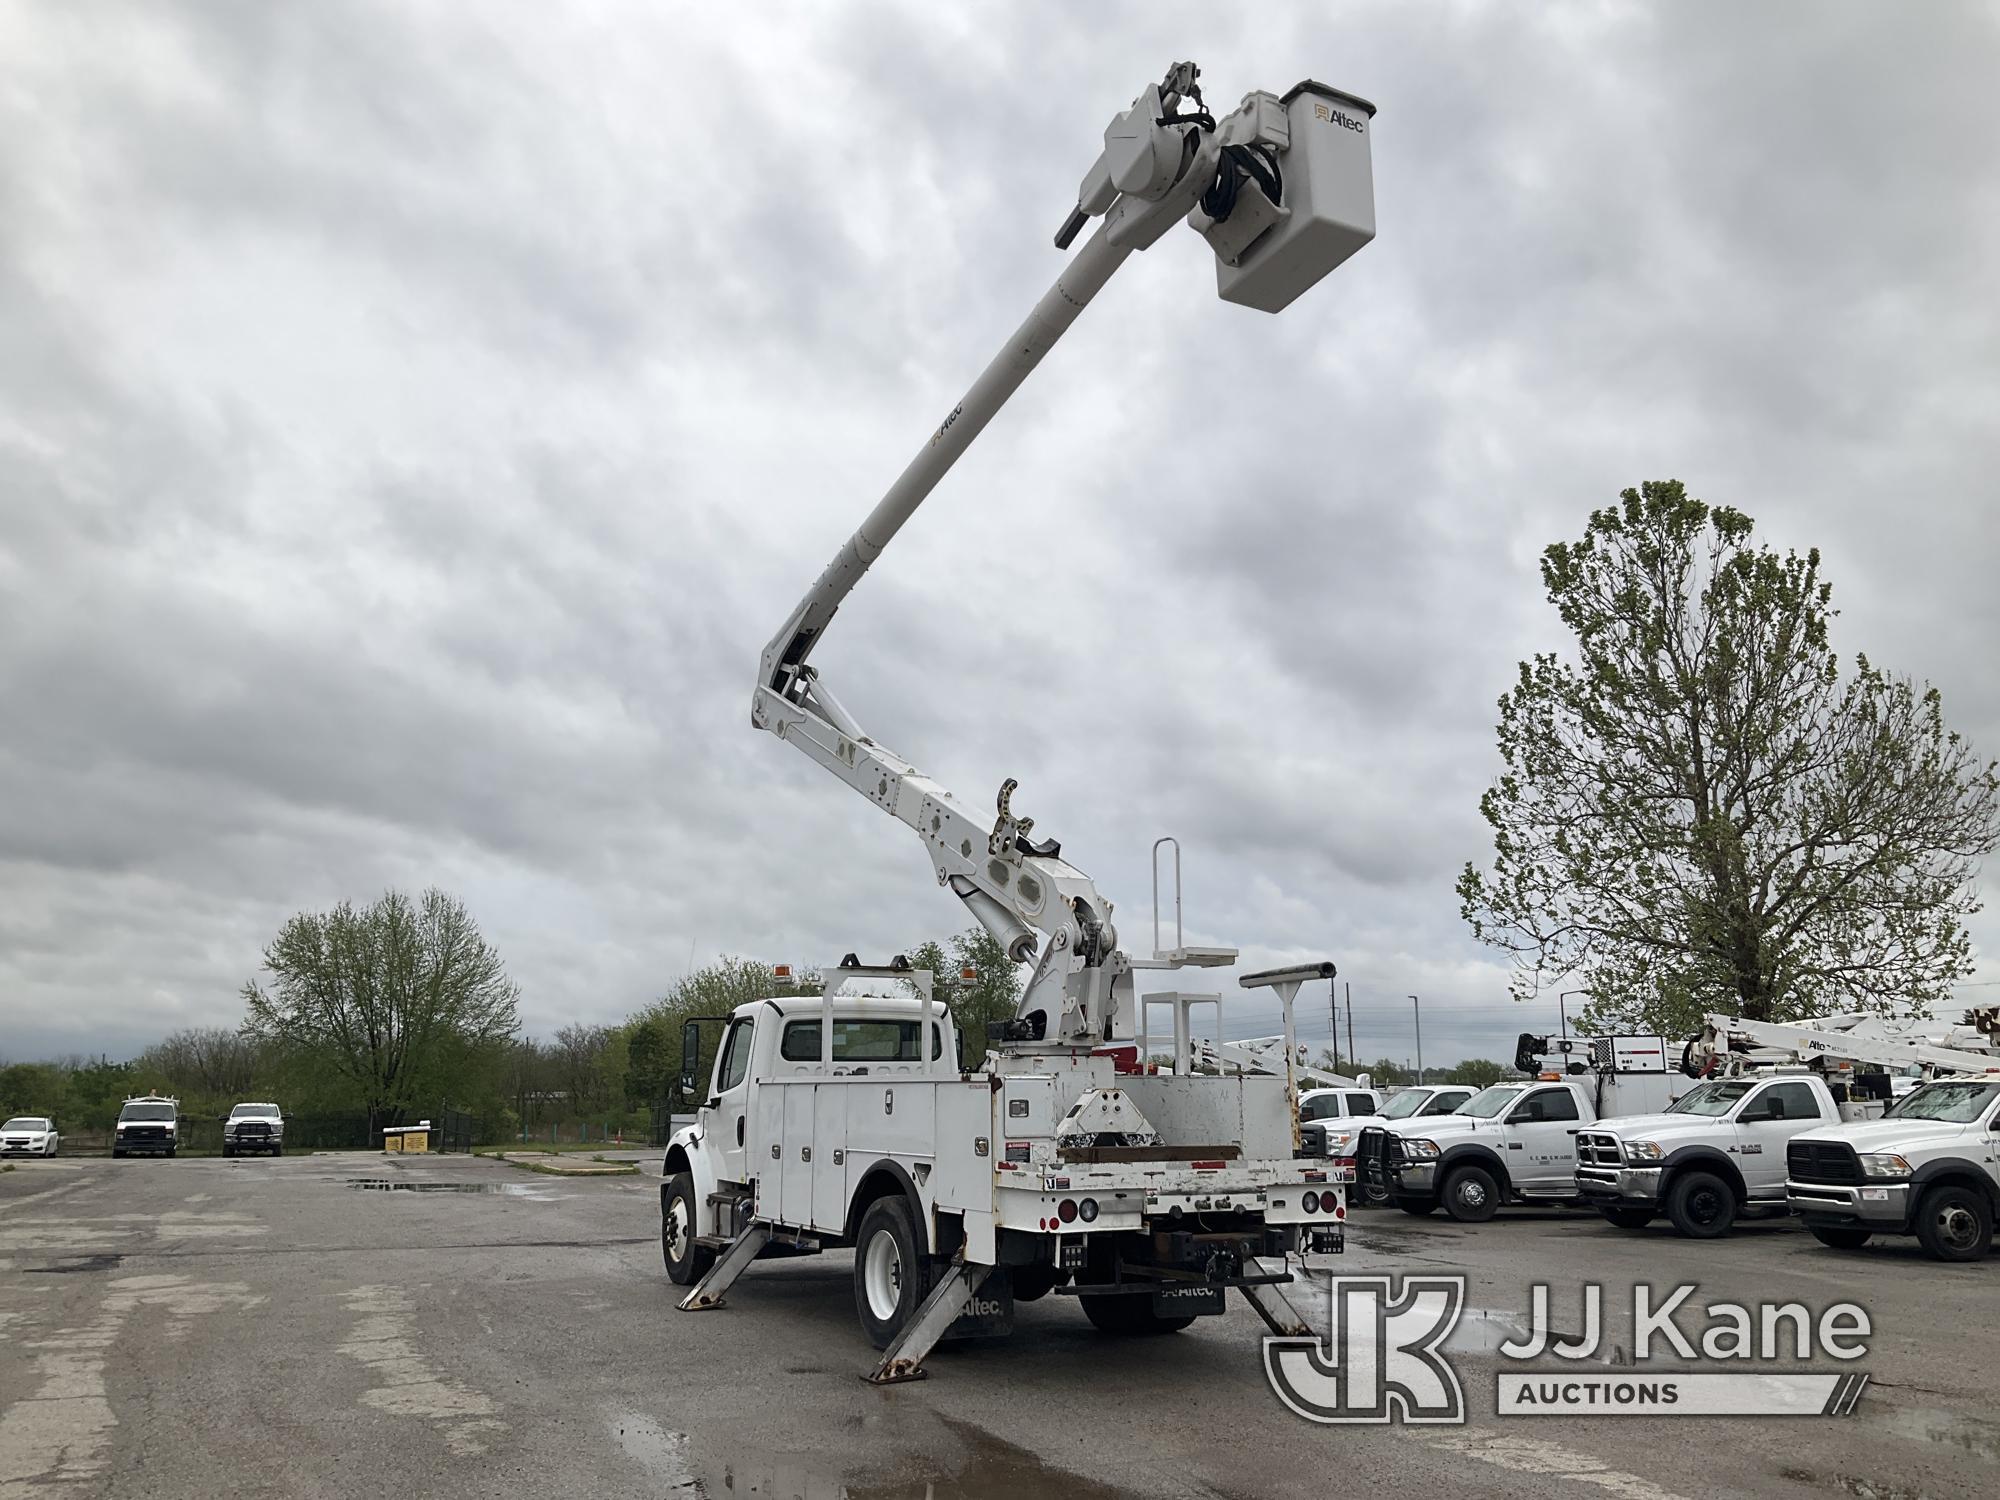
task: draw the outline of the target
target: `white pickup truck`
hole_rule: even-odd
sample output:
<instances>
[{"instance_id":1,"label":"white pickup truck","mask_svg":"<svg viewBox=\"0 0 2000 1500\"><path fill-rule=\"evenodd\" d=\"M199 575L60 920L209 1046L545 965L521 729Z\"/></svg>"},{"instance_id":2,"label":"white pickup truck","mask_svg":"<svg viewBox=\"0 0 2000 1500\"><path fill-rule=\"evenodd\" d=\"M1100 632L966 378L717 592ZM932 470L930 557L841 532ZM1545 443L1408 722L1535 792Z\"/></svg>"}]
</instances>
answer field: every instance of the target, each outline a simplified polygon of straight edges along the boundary
<instances>
[{"instance_id":1,"label":"white pickup truck","mask_svg":"<svg viewBox=\"0 0 2000 1500\"><path fill-rule=\"evenodd\" d=\"M1975 1260L1988 1254L2000 1195L2000 1078L1978 1075L1935 1079L1901 1098L1884 1118L1816 1129L1793 1137L1788 1148L1786 1199L1822 1243L1835 1248L1857 1249L1876 1234L1914 1234L1929 1255L1947 1261Z\"/></svg>"},{"instance_id":2,"label":"white pickup truck","mask_svg":"<svg viewBox=\"0 0 2000 1500\"><path fill-rule=\"evenodd\" d=\"M1576 1191L1611 1223L1625 1229L1643 1228L1663 1211L1677 1232L1695 1239L1727 1235L1740 1212L1785 1208L1786 1147L1796 1135L1840 1120L1840 1107L1823 1079L1801 1068L1699 1082L1662 1113L1603 1121L1577 1132Z\"/></svg>"},{"instance_id":3,"label":"white pickup truck","mask_svg":"<svg viewBox=\"0 0 2000 1500\"><path fill-rule=\"evenodd\" d=\"M1317 1124L1301 1124L1306 1154L1325 1157L1343 1166L1352 1167L1362 1129L1452 1114L1479 1091L1465 1085L1419 1085L1400 1089L1371 1112L1355 1111L1326 1119ZM1377 1206L1388 1203L1387 1191L1379 1177L1372 1183L1357 1181L1352 1197L1355 1203ZM1308 1118L1302 1105L1302 1122Z\"/></svg>"},{"instance_id":4,"label":"white pickup truck","mask_svg":"<svg viewBox=\"0 0 2000 1500\"><path fill-rule=\"evenodd\" d=\"M1294 1110L1286 1079L1271 1075L1204 1076L1138 1068L1136 1048L1049 1052L1037 1070L1015 1055L1006 1070L961 1067L953 1022L944 1005L910 995L842 993L852 976L898 979L927 992L930 976L898 966L867 970L850 963L830 977L824 996L754 1001L723 1019L706 1102L669 1144L662 1169L662 1246L667 1273L676 1284L700 1283L680 1304L689 1311L718 1305L729 1282L751 1259L853 1246L856 1314L878 1349L909 1335L903 1366L878 1370L879 1379L906 1378L937 1335L1007 1332L1015 1300L1074 1294L1093 1325L1115 1335L1169 1332L1224 1309L1224 1291L1238 1287L1274 1327L1295 1332L1305 1323L1284 1298L1294 1251L1338 1252L1346 1213L1342 1168L1296 1157ZM693 1088L699 1021L684 1036L684 1087ZM932 1303L935 1332L912 1332Z\"/></svg>"},{"instance_id":5,"label":"white pickup truck","mask_svg":"<svg viewBox=\"0 0 2000 1500\"><path fill-rule=\"evenodd\" d=\"M1355 1147L1361 1194L1384 1196L1408 1213L1426 1215L1440 1207L1460 1222L1485 1222L1505 1203L1581 1206L1576 1183L1576 1131L1601 1119L1656 1112L1672 1102L1676 1078L1665 1070L1666 1047L1659 1037L1604 1037L1588 1039L1589 1062L1568 1061L1567 1072L1544 1072L1524 1081L1498 1083L1479 1092L1448 1115L1405 1119L1363 1129ZM1525 1065L1547 1039L1522 1036L1516 1061Z\"/></svg>"}]
</instances>

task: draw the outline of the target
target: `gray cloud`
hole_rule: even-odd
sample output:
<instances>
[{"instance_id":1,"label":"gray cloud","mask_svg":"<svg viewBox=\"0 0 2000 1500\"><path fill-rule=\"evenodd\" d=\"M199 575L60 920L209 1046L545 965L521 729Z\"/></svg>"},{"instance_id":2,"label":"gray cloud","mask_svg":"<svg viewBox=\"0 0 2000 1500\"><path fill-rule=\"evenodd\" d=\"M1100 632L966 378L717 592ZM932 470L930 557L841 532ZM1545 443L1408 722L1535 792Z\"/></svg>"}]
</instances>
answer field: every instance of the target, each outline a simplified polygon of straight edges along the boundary
<instances>
[{"instance_id":1,"label":"gray cloud","mask_svg":"<svg viewBox=\"0 0 2000 1500\"><path fill-rule=\"evenodd\" d=\"M1015 774L1023 802L1118 901L1128 943L1149 943L1147 847L1164 830L1186 841L1190 939L1240 944L1249 963L1329 952L1353 981L1361 1051L1407 1053L1409 991L1423 995L1429 1060L1486 1052L1555 1016L1505 1004L1500 971L1459 927L1450 880L1487 847L1473 804L1492 768L1492 705L1521 656L1560 644L1534 559L1626 484L1667 474L1753 514L1774 544L1821 547L1842 608L1838 644L1937 682L1958 728L2000 747L1994 504L1999 182L1983 127L1997 31L1984 8L1823 6L1799 18L1711 4L1665 10L1358 7L1223 26L1195 8L895 7L581 14L525 4L467 12L228 5L19 8L0 24L0 1051L130 1051L169 1026L230 1022L263 943L291 910L434 881L465 895L523 983L531 1027L619 1017L700 958L731 950L805 962L902 946L963 920L898 829L746 723L752 664L776 621L1062 264L1048 244L1109 114L1175 55L1201 57L1214 103L1311 73L1375 98L1380 241L1279 320L1217 304L1202 247L1179 231L1124 271L849 602L818 660L865 723L974 803ZM1271 1006L1242 1001L1231 1029L1268 1030Z\"/></svg>"}]
</instances>

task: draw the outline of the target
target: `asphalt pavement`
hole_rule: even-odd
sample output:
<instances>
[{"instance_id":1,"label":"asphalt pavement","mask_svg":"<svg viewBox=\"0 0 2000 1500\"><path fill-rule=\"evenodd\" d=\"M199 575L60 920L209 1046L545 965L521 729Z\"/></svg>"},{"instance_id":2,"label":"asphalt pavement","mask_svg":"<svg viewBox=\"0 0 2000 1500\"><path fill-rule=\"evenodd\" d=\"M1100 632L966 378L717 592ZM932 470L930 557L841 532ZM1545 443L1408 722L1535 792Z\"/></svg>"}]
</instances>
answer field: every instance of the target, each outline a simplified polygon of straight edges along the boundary
<instances>
[{"instance_id":1,"label":"asphalt pavement","mask_svg":"<svg viewBox=\"0 0 2000 1500\"><path fill-rule=\"evenodd\" d=\"M875 1357L855 1323L847 1253L755 1265L716 1312L678 1314L658 1256L656 1176L562 1180L479 1160L359 1154L239 1160L56 1160L0 1174L0 1500L85 1496L503 1495L852 1497L1489 1495L1701 1500L1730 1496L1922 1497L1991 1494L2000 1484L1989 1333L2000 1262L1939 1266L1893 1240L1850 1255L1824 1249L1790 1223L1744 1226L1728 1241L1695 1245L1660 1228L1629 1235L1584 1215L1511 1213L1480 1227L1387 1212L1356 1214L1343 1273L1465 1275L1472 1333L1455 1357L1469 1400L1463 1425L1325 1426L1304 1421L1281 1406L1263 1374L1262 1324L1243 1306L1170 1337L1124 1342L1096 1334L1067 1297L1021 1305L1012 1337L940 1349L924 1382L877 1390L859 1379ZM1872 1380L1851 1417L1495 1417L1497 1358L1476 1330L1510 1328L1546 1283L1558 1329L1579 1331L1583 1281L1605 1286L1604 1355L1629 1359L1631 1287L1701 1283L1693 1301L1860 1302L1873 1319L1862 1368Z\"/></svg>"}]
</instances>

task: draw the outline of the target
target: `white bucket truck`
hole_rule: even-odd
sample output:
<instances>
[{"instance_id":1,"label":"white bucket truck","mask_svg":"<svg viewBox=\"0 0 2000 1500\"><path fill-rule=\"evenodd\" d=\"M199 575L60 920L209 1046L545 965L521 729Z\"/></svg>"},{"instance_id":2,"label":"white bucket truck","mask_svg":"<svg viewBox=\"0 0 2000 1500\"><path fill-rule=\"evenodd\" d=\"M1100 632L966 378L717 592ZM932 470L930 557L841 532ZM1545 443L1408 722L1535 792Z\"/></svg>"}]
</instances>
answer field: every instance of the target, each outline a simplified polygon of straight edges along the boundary
<instances>
[{"instance_id":1,"label":"white bucket truck","mask_svg":"<svg viewBox=\"0 0 2000 1500\"><path fill-rule=\"evenodd\" d=\"M1140 958L1121 949L1111 902L1010 804L1015 782L1002 784L995 817L984 818L865 731L809 661L843 600L913 512L1123 262L1184 219L1209 242L1223 299L1276 313L1374 237L1369 103L1309 80L1280 95L1256 91L1218 121L1204 106L1193 64L1178 64L1113 119L1055 242L1065 250L1094 219L1101 221L1027 319L933 433L773 637L759 662L752 723L799 750L918 835L937 879L1029 974L1019 1009L978 1063L961 1068L949 1017L927 1003L925 977L849 964L847 976L914 980L917 997L782 999L741 1007L728 1019L699 1119L670 1143L662 1201L664 1254L677 1281L700 1278L680 1306L712 1308L755 1256L854 1245L856 1296L864 1327L887 1350L873 1378L903 1380L961 1315L1004 1315L1004 1294L1075 1293L1100 1327L1128 1333L1176 1328L1236 1286L1280 1332L1312 1331L1283 1295L1304 1249L1338 1246L1345 1196L1329 1163L1298 1159L1291 1005L1301 983L1334 973L1319 963L1242 977L1282 1001L1285 1067L1278 1075L1201 1076L1190 1069L1186 1006L1216 997L1175 994L1177 1051L1167 1074L1141 1060L1139 973L1231 965L1236 950L1178 945ZM967 586L1025 565L1006 555L967 566ZM1215 393L1219 418L1256 399L1240 385ZM1049 721L1034 730L1043 743L1088 727ZM1105 712L1116 711L1117 685L1104 683ZM1143 379L1113 403L1144 399Z\"/></svg>"}]
</instances>

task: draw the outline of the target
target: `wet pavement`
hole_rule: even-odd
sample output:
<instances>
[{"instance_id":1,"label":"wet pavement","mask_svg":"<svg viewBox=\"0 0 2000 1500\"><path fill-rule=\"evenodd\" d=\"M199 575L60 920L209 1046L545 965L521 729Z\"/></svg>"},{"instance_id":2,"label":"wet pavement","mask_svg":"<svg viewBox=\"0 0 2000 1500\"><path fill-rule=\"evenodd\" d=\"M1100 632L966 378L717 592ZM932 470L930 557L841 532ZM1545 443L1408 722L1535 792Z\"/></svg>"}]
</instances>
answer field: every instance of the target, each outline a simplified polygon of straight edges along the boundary
<instances>
[{"instance_id":1,"label":"wet pavement","mask_svg":"<svg viewBox=\"0 0 2000 1500\"><path fill-rule=\"evenodd\" d=\"M655 1178L533 1179L495 1161L355 1155L243 1160L56 1160L0 1175L0 1497L382 1494L778 1497L1119 1496L1547 1495L1679 1500L1751 1495L1934 1497L1991 1493L2000 1482L2000 1421L1991 1402L1987 1334L2000 1263L1936 1266L1899 1241L1841 1255L1784 1223L1749 1225L1725 1243L1693 1244L1659 1230L1627 1235L1586 1217L1534 1213L1474 1227L1386 1212L1356 1215L1344 1273L1464 1274L1468 1310L1448 1347L1465 1383L1471 1420L1458 1427L1331 1427L1305 1423L1281 1407L1262 1374L1261 1324L1243 1307L1169 1338L1122 1342L1095 1334L1068 1297L1021 1305L1014 1336L940 1350L927 1382L876 1390L857 1378L875 1358L855 1325L847 1254L756 1265L715 1313L679 1314L659 1264ZM1699 1302L1792 1298L1814 1309L1852 1298L1872 1313L1867 1392L1851 1418L1494 1417L1498 1348L1524 1335L1532 1285L1548 1284L1552 1326L1576 1335L1586 1278L1607 1286L1595 1371L1630 1356L1632 1285L1700 1281Z\"/></svg>"}]
</instances>

